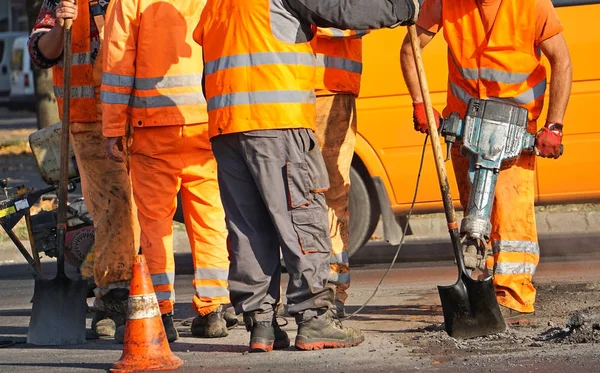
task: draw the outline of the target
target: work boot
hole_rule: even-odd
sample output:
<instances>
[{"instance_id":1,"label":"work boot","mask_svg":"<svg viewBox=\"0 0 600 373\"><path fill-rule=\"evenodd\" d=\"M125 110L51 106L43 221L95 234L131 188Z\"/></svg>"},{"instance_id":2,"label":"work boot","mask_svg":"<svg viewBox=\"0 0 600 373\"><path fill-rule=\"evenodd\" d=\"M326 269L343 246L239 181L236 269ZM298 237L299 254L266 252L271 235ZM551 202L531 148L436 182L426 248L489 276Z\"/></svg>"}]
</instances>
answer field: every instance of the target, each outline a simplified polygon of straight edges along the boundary
<instances>
[{"instance_id":1,"label":"work boot","mask_svg":"<svg viewBox=\"0 0 600 373\"><path fill-rule=\"evenodd\" d=\"M117 328L125 324L127 312L129 289L111 289L109 292L95 301L95 306L96 310L92 319L91 330L100 338L110 338L114 337Z\"/></svg>"},{"instance_id":2,"label":"work boot","mask_svg":"<svg viewBox=\"0 0 600 373\"><path fill-rule=\"evenodd\" d=\"M220 306L208 314L203 316L199 315L193 320L191 327L191 332L193 336L207 338L219 338L228 336L227 325L224 316L223 307Z\"/></svg>"},{"instance_id":3,"label":"work boot","mask_svg":"<svg viewBox=\"0 0 600 373\"><path fill-rule=\"evenodd\" d=\"M536 322L535 312L527 313L521 312L510 308L505 306L500 305L500 310L506 324L515 326L518 325L530 325Z\"/></svg>"},{"instance_id":4,"label":"work boot","mask_svg":"<svg viewBox=\"0 0 600 373\"><path fill-rule=\"evenodd\" d=\"M335 310L337 318L342 319L346 317L345 306L343 302L338 299L336 299L335 302Z\"/></svg>"},{"instance_id":5,"label":"work boot","mask_svg":"<svg viewBox=\"0 0 600 373\"><path fill-rule=\"evenodd\" d=\"M300 350L316 350L326 348L345 348L355 346L364 341L364 337L358 329L343 326L341 320L338 319L332 311L327 311L321 318L315 318L299 323L297 335L295 341L295 347Z\"/></svg>"},{"instance_id":6,"label":"work boot","mask_svg":"<svg viewBox=\"0 0 600 373\"><path fill-rule=\"evenodd\" d=\"M246 328L250 333L250 341L249 348L250 352L269 352L274 349L277 350L284 349L290 346L290 341L286 332L282 330L274 317L272 321L257 321L251 316L245 316L244 320L246 324Z\"/></svg>"},{"instance_id":7,"label":"work boot","mask_svg":"<svg viewBox=\"0 0 600 373\"><path fill-rule=\"evenodd\" d=\"M240 322L235 313L234 307L230 306L223 311L223 317L225 320L227 329L230 329L234 327Z\"/></svg>"},{"instance_id":8,"label":"work boot","mask_svg":"<svg viewBox=\"0 0 600 373\"><path fill-rule=\"evenodd\" d=\"M174 325L173 318L173 313L162 314L162 320L168 342L171 343L177 340L179 336L178 332ZM125 324L116 329L114 336L116 342L120 344L124 344L125 328Z\"/></svg>"}]
</instances>

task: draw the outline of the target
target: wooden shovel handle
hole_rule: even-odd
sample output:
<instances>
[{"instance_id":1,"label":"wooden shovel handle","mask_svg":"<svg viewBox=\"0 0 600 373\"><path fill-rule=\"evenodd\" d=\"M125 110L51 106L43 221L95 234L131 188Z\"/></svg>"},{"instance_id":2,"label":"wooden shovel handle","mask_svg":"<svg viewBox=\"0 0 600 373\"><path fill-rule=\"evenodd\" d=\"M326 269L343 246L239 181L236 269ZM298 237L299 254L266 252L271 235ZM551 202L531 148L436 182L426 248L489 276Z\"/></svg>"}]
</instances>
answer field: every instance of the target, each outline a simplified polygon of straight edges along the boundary
<instances>
[{"instance_id":1,"label":"wooden shovel handle","mask_svg":"<svg viewBox=\"0 0 600 373\"><path fill-rule=\"evenodd\" d=\"M412 49L425 108L429 127L429 133L437 170L438 177L441 189L448 227L450 231L458 228L455 210L453 206L447 174L444 162L443 153L438 134L438 127L435 118L427 81L423 65L421 53L420 43L415 25L410 25L408 29Z\"/></svg>"}]
</instances>

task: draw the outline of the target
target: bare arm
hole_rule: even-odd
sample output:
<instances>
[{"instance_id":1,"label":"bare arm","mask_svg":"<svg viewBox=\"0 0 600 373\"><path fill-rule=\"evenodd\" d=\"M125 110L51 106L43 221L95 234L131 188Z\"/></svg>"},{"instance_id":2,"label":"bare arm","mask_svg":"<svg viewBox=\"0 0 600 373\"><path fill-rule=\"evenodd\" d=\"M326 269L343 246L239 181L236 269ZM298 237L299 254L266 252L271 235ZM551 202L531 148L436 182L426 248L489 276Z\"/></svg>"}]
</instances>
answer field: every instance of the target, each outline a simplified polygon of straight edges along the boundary
<instances>
[{"instance_id":1,"label":"bare arm","mask_svg":"<svg viewBox=\"0 0 600 373\"><path fill-rule=\"evenodd\" d=\"M61 25L64 19L70 18L75 20L77 16L77 5L70 0L60 1L55 11L55 16L58 21L50 31L46 33L39 39L38 44L39 50L45 58L52 60L57 59L62 54L63 46L63 28Z\"/></svg>"},{"instance_id":2,"label":"bare arm","mask_svg":"<svg viewBox=\"0 0 600 373\"><path fill-rule=\"evenodd\" d=\"M333 27L341 29L350 29L357 30L376 29L411 24L415 22L419 12L418 0L285 0L286 6L300 19L308 23L323 27Z\"/></svg>"},{"instance_id":3,"label":"bare arm","mask_svg":"<svg viewBox=\"0 0 600 373\"><path fill-rule=\"evenodd\" d=\"M564 117L570 96L572 80L572 66L569 51L562 32L541 42L539 46L550 62L551 72L548 113L547 116L547 121L553 123L563 123Z\"/></svg>"},{"instance_id":4,"label":"bare arm","mask_svg":"<svg viewBox=\"0 0 600 373\"><path fill-rule=\"evenodd\" d=\"M420 103L424 101L421 93L420 85L417 74L417 69L415 63L409 35L407 34L403 42L400 53L400 57L401 67L404 79L412 99L414 103ZM433 39L436 34L426 30L417 25L417 34L419 38L421 48L423 48Z\"/></svg>"}]
</instances>

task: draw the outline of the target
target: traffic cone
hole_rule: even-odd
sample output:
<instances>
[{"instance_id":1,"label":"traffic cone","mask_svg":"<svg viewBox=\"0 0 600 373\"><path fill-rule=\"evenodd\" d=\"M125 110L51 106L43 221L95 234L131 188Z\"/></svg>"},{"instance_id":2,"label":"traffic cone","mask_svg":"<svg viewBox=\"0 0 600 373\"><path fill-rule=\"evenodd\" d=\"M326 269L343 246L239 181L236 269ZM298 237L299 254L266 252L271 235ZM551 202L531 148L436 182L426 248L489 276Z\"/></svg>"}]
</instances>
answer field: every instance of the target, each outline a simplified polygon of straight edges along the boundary
<instances>
[{"instance_id":1,"label":"traffic cone","mask_svg":"<svg viewBox=\"0 0 600 373\"><path fill-rule=\"evenodd\" d=\"M148 267L143 255L135 255L128 304L128 313L125 330L123 353L120 360L114 364L110 371L117 373L122 373L165 370L174 370L182 365L183 361L174 355L170 349L162 321L157 299L154 291Z\"/></svg>"}]
</instances>

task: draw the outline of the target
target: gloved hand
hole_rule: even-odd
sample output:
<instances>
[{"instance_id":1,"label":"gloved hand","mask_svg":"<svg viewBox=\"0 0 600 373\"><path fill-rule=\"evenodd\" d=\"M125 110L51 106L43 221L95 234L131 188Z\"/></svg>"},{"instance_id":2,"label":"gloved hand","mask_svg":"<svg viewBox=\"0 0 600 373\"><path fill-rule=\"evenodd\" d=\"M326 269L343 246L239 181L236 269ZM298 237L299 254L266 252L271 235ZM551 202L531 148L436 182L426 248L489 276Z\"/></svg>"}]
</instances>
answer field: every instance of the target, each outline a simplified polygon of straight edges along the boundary
<instances>
[{"instance_id":1,"label":"gloved hand","mask_svg":"<svg viewBox=\"0 0 600 373\"><path fill-rule=\"evenodd\" d=\"M535 154L545 158L552 158L556 159L560 157L563 151L562 140L563 135L562 131L563 125L558 123L548 123L537 133L536 137Z\"/></svg>"},{"instance_id":2,"label":"gloved hand","mask_svg":"<svg viewBox=\"0 0 600 373\"><path fill-rule=\"evenodd\" d=\"M413 115L414 129L422 133L428 133L429 125L428 127L427 116L424 103L420 102L418 103L413 103ZM440 121L441 115L437 110L433 109L434 113L434 117L439 130L441 119Z\"/></svg>"}]
</instances>

